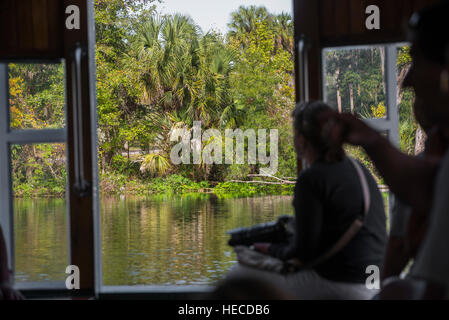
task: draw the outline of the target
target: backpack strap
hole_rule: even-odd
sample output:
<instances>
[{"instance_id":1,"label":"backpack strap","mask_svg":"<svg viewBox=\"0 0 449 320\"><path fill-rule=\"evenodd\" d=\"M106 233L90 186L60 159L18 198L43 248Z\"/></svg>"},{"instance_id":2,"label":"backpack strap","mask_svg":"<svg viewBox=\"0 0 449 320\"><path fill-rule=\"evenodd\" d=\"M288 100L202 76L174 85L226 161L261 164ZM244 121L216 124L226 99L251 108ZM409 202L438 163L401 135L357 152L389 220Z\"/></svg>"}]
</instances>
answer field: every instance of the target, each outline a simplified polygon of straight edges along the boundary
<instances>
[{"instance_id":1,"label":"backpack strap","mask_svg":"<svg viewBox=\"0 0 449 320\"><path fill-rule=\"evenodd\" d=\"M370 208L371 204L370 192L368 183L365 175L362 168L358 162L354 159L350 157L347 158L350 160L357 172L362 189L363 196L364 208L363 219L367 216Z\"/></svg>"}]
</instances>

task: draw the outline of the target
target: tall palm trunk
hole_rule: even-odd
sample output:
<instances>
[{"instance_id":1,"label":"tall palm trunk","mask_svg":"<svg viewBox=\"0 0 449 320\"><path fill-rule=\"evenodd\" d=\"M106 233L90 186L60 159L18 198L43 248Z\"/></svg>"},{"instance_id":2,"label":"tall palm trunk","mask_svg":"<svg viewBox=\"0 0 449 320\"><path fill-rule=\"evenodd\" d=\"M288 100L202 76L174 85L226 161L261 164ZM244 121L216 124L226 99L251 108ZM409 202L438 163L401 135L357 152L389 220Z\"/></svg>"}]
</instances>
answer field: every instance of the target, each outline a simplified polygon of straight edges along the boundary
<instances>
[{"instance_id":1,"label":"tall palm trunk","mask_svg":"<svg viewBox=\"0 0 449 320\"><path fill-rule=\"evenodd\" d=\"M385 47L380 47L379 50L381 61L381 65L382 79L383 85L382 90L385 95L386 91L386 87L385 70ZM376 98L376 102L377 104L377 100Z\"/></svg>"},{"instance_id":2,"label":"tall palm trunk","mask_svg":"<svg viewBox=\"0 0 449 320\"><path fill-rule=\"evenodd\" d=\"M338 112L341 113L342 113L342 104L340 90L337 86L337 100Z\"/></svg>"},{"instance_id":3,"label":"tall palm trunk","mask_svg":"<svg viewBox=\"0 0 449 320\"><path fill-rule=\"evenodd\" d=\"M403 82L410 68L411 64L408 64L402 68L401 69L399 72L397 83L398 91L397 89L398 94L397 99L397 104L398 106L401 104L403 95L403 91L402 88Z\"/></svg>"},{"instance_id":4,"label":"tall palm trunk","mask_svg":"<svg viewBox=\"0 0 449 320\"><path fill-rule=\"evenodd\" d=\"M415 155L422 153L424 151L426 136L425 132L423 131L421 127L418 127L417 131L416 129L415 142Z\"/></svg>"},{"instance_id":5,"label":"tall palm trunk","mask_svg":"<svg viewBox=\"0 0 449 320\"><path fill-rule=\"evenodd\" d=\"M353 84L351 83L349 83L349 87L350 99L350 103L351 113L354 114L354 101L353 88Z\"/></svg>"},{"instance_id":6,"label":"tall palm trunk","mask_svg":"<svg viewBox=\"0 0 449 320\"><path fill-rule=\"evenodd\" d=\"M337 88L337 93L336 91L337 97L337 102L338 112L341 113L342 113L342 107L341 96L340 89L338 84L338 82L336 86ZM337 68L335 76L336 81L337 80L339 76L340 70L341 69Z\"/></svg>"}]
</instances>

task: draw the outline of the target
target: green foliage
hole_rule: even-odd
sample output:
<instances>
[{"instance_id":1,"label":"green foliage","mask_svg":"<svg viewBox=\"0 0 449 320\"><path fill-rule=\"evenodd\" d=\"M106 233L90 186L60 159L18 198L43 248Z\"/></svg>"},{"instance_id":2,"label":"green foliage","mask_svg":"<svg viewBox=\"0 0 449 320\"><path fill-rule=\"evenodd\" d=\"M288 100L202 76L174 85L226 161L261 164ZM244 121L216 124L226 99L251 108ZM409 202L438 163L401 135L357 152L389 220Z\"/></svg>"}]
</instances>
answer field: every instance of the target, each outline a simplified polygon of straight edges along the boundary
<instances>
[{"instance_id":1,"label":"green foliage","mask_svg":"<svg viewBox=\"0 0 449 320\"><path fill-rule=\"evenodd\" d=\"M401 69L408 66L412 63L412 61L410 53L410 47L408 46L404 46L399 48L397 62L397 66L400 70Z\"/></svg>"},{"instance_id":2,"label":"green foliage","mask_svg":"<svg viewBox=\"0 0 449 320\"><path fill-rule=\"evenodd\" d=\"M64 64L9 64L10 107L11 113L11 120L10 124L12 129L26 129L59 128L63 127L65 122L64 101Z\"/></svg>"},{"instance_id":3,"label":"green foliage","mask_svg":"<svg viewBox=\"0 0 449 320\"><path fill-rule=\"evenodd\" d=\"M230 77L230 81L236 107L242 114L239 121L234 122L243 130L250 128L279 129L279 164L278 174L284 176L296 176L296 157L292 145L292 126L290 114L294 106L293 67L293 49L291 40L293 39L293 27L291 17L286 14L275 16L267 12L265 8L252 6L248 7L241 7L232 14L232 20L229 26L228 42L239 54L235 62L234 71ZM258 173L258 166L240 165L231 165L228 171L227 179L245 178L248 173Z\"/></svg>"},{"instance_id":4,"label":"green foliage","mask_svg":"<svg viewBox=\"0 0 449 320\"><path fill-rule=\"evenodd\" d=\"M65 193L66 180L67 174L65 164L65 146L60 144L39 144L35 145L12 145L11 150L12 174L14 195L19 197L24 196L30 197L37 196L48 196L53 195L60 196Z\"/></svg>"},{"instance_id":5,"label":"green foliage","mask_svg":"<svg viewBox=\"0 0 449 320\"><path fill-rule=\"evenodd\" d=\"M401 103L399 107L399 123L400 145L400 149L404 152L410 154L415 154L415 143L416 133L418 126L413 114L413 101L414 97L412 92L409 90L404 90Z\"/></svg>"},{"instance_id":6,"label":"green foliage","mask_svg":"<svg viewBox=\"0 0 449 320\"><path fill-rule=\"evenodd\" d=\"M123 174L130 176L135 176L139 174L139 164L128 159L120 154L118 154L113 156L111 163L111 167L113 171L118 173Z\"/></svg>"},{"instance_id":7,"label":"green foliage","mask_svg":"<svg viewBox=\"0 0 449 320\"><path fill-rule=\"evenodd\" d=\"M233 175L240 177L257 169L254 165L249 171L243 166L214 165L170 166L169 154L173 144L168 138L173 128L189 128L194 121L202 121L204 131L209 128L280 128L280 137L283 155L280 166L284 172L293 173L295 164L293 148L289 147L291 139L290 111L294 105L293 86L293 24L289 14L272 15L263 7L242 7L232 15L231 32L224 37L214 32L203 34L191 18L181 15L158 15L149 4L139 0L133 5L126 1L115 0L110 3L96 0L98 97L100 164L103 171L115 170L123 173L122 166L117 166L116 155L126 151L124 146L138 148L146 153L141 166L141 172L152 177L162 176L168 172L181 173L197 181L210 179L222 181L231 169Z\"/></svg>"},{"instance_id":8,"label":"green foliage","mask_svg":"<svg viewBox=\"0 0 449 320\"><path fill-rule=\"evenodd\" d=\"M344 148L347 155L359 160L366 168L368 168L375 178L378 183L379 184L383 184L384 181L382 176L380 176L377 170L364 150L360 147L352 146L347 144Z\"/></svg>"},{"instance_id":9,"label":"green foliage","mask_svg":"<svg viewBox=\"0 0 449 320\"><path fill-rule=\"evenodd\" d=\"M232 39L231 46L235 46L236 51L240 49L240 54L235 67L235 71L230 80L234 92L237 105L248 113L256 111L265 111L277 102L275 98L281 89L290 94L287 98L293 100L292 91L288 89L293 71L292 56L288 51L276 49L276 41L275 30L270 29L268 21L256 22L253 32L246 35L248 39L244 48L241 50L241 44Z\"/></svg>"},{"instance_id":10,"label":"green foliage","mask_svg":"<svg viewBox=\"0 0 449 320\"><path fill-rule=\"evenodd\" d=\"M174 174L165 178L158 178L153 180L150 185L150 190L156 193L165 193L169 192L178 193L184 193L197 192L203 189L211 187L207 181L203 181L198 183L194 182L189 179L179 175Z\"/></svg>"},{"instance_id":11,"label":"green foliage","mask_svg":"<svg viewBox=\"0 0 449 320\"><path fill-rule=\"evenodd\" d=\"M342 112L350 112L364 115L370 118L371 114L371 106L376 106L385 101L385 93L383 80L382 57L385 54L383 48L372 48L366 49L354 49L332 50L327 51L325 55L326 68L326 72L325 76L327 100L330 105L336 109L340 107ZM338 95L341 99L341 105L339 105ZM352 104L353 109L351 109L351 100Z\"/></svg>"},{"instance_id":12,"label":"green foliage","mask_svg":"<svg viewBox=\"0 0 449 320\"><path fill-rule=\"evenodd\" d=\"M380 118L385 118L387 114L383 78L382 58L385 49L372 47L367 49L331 50L326 52L326 73L325 77L327 100L335 109L339 108L338 98L340 97L341 105L341 111L354 113L365 119ZM402 151L410 154L414 154L417 125L412 110L414 97L412 91L398 88L399 92L398 98L399 106L399 146ZM397 64L398 72L398 84L401 85L411 65L410 47L399 47L398 52ZM372 172L377 178L379 182L383 181L376 171L373 165L365 153L359 148L348 146L346 150L348 154L362 161ZM351 100L354 107L351 111Z\"/></svg>"},{"instance_id":13,"label":"green foliage","mask_svg":"<svg viewBox=\"0 0 449 320\"><path fill-rule=\"evenodd\" d=\"M95 16L97 37L96 49L98 122L99 128L98 133L99 153L101 161L100 165L104 171L111 165L112 158L123 151L125 143L134 141L140 147L148 148L148 128L145 122L141 122L141 114L145 111L138 105L141 93L139 86L132 72L127 68L125 57L129 49L130 35L135 33L136 29L144 18L154 13L154 6L151 5L153 1L139 0L135 1L121 0L95 0Z\"/></svg>"},{"instance_id":14,"label":"green foliage","mask_svg":"<svg viewBox=\"0 0 449 320\"><path fill-rule=\"evenodd\" d=\"M108 173L101 176L101 184L100 189L103 194L132 194L144 196L150 194L168 194L173 193L180 194L198 192L203 192L210 188L210 185L208 181L195 182L183 176L175 174L164 177L156 178L149 180L134 179L125 174Z\"/></svg>"},{"instance_id":15,"label":"green foliage","mask_svg":"<svg viewBox=\"0 0 449 320\"><path fill-rule=\"evenodd\" d=\"M261 184L253 183L242 183L228 182L224 182L217 185L213 190L215 194L221 197L247 197L265 195L292 195L294 191L294 184L280 185Z\"/></svg>"},{"instance_id":16,"label":"green foliage","mask_svg":"<svg viewBox=\"0 0 449 320\"><path fill-rule=\"evenodd\" d=\"M64 64L9 64L10 110L10 129L28 129L61 128L65 126L64 93ZM11 145L12 181L15 196L41 196L56 195L60 196L64 194L66 185L65 146L60 144L39 144L35 145Z\"/></svg>"},{"instance_id":17,"label":"green foliage","mask_svg":"<svg viewBox=\"0 0 449 320\"><path fill-rule=\"evenodd\" d=\"M296 177L296 156L294 151L291 112L295 103L293 76L294 72L293 27L291 16L285 13L273 15L263 7L239 7L232 15L228 34L224 35L214 32L203 33L190 17L182 15L161 15L157 13L152 0L95 0L98 125L98 147L101 176L101 191L105 193L181 193L210 191L211 185L219 184L212 190L219 195L228 194L242 196L265 194L291 194L293 186L230 183L224 181L246 179L248 174L259 173L260 165L215 164L183 165L173 166L168 158L174 143L169 138L173 128L191 128L194 121L202 121L202 130L217 128L222 132L226 129L277 129L279 134L278 177ZM330 51L326 53L326 65L327 97L331 104L337 106L337 92L341 98L343 111L352 111L365 117L383 118L386 113L381 63L383 51L373 48L368 50L352 50ZM34 128L64 128L64 65L34 65L10 64L10 89L11 127L15 129ZM63 195L66 182L65 149L59 145L12 146L14 193L25 196L57 194ZM413 154L415 133L417 126L412 115L413 95L403 90L400 108L400 127L401 149ZM402 75L410 65L410 55L407 46L399 49L397 66ZM367 157L356 148L349 148L350 153L374 170Z\"/></svg>"},{"instance_id":18,"label":"green foliage","mask_svg":"<svg viewBox=\"0 0 449 320\"><path fill-rule=\"evenodd\" d=\"M161 176L165 174L170 169L171 165L170 160L165 157L159 154L155 154L153 153L146 156L145 157L141 165L140 170L142 172L148 172L153 176Z\"/></svg>"}]
</instances>

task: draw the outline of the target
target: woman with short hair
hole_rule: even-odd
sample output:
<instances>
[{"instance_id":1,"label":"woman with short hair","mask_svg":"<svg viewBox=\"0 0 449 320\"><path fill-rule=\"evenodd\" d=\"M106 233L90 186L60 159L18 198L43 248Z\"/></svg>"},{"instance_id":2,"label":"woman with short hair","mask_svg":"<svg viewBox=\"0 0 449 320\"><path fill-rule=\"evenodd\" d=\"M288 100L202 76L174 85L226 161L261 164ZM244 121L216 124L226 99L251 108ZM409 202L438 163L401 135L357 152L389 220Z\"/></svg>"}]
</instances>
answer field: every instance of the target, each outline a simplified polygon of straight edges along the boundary
<instances>
[{"instance_id":1,"label":"woman with short hair","mask_svg":"<svg viewBox=\"0 0 449 320\"><path fill-rule=\"evenodd\" d=\"M342 147L332 147L322 134L322 127L320 123L320 115L331 110L330 106L318 101L299 103L293 112L294 142L296 153L305 165L305 169L299 173L295 188L293 204L295 211L296 232L294 240L289 243L254 243L255 250L285 260L296 258L304 267L297 272L281 275L242 266L236 268L253 274L258 273L262 276L268 276L292 291L300 299L368 299L378 292L366 286L368 275L367 270L380 270L386 243L386 220L383 200L374 178L361 163L346 156ZM361 228L353 235L346 244L328 257L323 258L349 230L356 220L363 221ZM361 179L365 180L366 196ZM365 208L367 201L370 205Z\"/></svg>"}]
</instances>

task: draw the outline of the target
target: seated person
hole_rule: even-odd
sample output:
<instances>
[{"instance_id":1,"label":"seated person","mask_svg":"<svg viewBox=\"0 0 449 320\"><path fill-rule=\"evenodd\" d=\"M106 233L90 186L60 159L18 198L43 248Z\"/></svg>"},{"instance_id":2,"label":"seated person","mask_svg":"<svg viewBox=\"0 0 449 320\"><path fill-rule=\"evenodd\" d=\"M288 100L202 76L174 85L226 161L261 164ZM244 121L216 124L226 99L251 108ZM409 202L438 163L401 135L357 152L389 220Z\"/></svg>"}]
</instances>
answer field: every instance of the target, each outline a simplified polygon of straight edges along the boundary
<instances>
[{"instance_id":1,"label":"seated person","mask_svg":"<svg viewBox=\"0 0 449 320\"><path fill-rule=\"evenodd\" d=\"M381 280L394 276L401 276L402 272L411 270L414 267L412 263L427 233L430 219L430 211L424 212L419 212L409 205L397 198L394 198L394 203L390 219L391 223L390 228L390 232L383 267L383 271ZM436 138L434 129L430 130L425 130L428 135L425 151L417 157L423 157L430 156L436 159L444 157L444 153L439 150L435 150L434 145L438 145L437 149L443 148L447 148L448 143L442 140L438 133ZM417 117L418 122L420 122L419 118Z\"/></svg>"},{"instance_id":2,"label":"seated person","mask_svg":"<svg viewBox=\"0 0 449 320\"><path fill-rule=\"evenodd\" d=\"M294 143L298 157L304 161L307 168L300 173L296 184L293 203L296 219L296 239L289 244L255 244L255 249L284 260L296 258L306 266L325 253L339 241L358 217L362 217L363 225L344 247L327 259L314 266L285 276L279 274L267 275L271 277L277 277L278 283L282 283L300 299L368 299L378 292L367 288L365 284L369 274L366 273L367 267L373 265L381 269L386 241L386 221L383 200L375 180L370 173L363 165L359 164L360 174L364 175L370 200L366 215L364 206L366 201L360 176L354 164L345 154L342 148L332 149L322 135L319 120L321 113L331 110L326 104L317 101L298 104L293 112L295 136ZM260 270L249 270L244 266L238 264L232 272L245 271L256 275Z\"/></svg>"},{"instance_id":3,"label":"seated person","mask_svg":"<svg viewBox=\"0 0 449 320\"><path fill-rule=\"evenodd\" d=\"M443 160L442 166L436 179L435 194L430 219L429 231L426 235L417 255L414 265L409 274L405 280L393 281L388 278L380 295L381 299L449 299L449 256L447 248L447 244L449 241L449 198L447 194L449 187L449 151Z\"/></svg>"},{"instance_id":4,"label":"seated person","mask_svg":"<svg viewBox=\"0 0 449 320\"><path fill-rule=\"evenodd\" d=\"M250 276L241 276L230 279L225 279L218 283L214 291L204 297L206 300L294 300L295 297L286 292L276 284L268 280Z\"/></svg>"},{"instance_id":5,"label":"seated person","mask_svg":"<svg viewBox=\"0 0 449 320\"><path fill-rule=\"evenodd\" d=\"M387 278L384 282L383 289L380 295L381 299L449 299L449 255L447 251L447 244L449 240L449 198L447 194L449 179L449 150L442 160L435 182L432 209L428 215L427 232L423 235L419 234L419 238L421 242L413 264L407 277L403 280L398 280L398 278ZM408 233L417 233L417 228L412 229L409 227Z\"/></svg>"},{"instance_id":6,"label":"seated person","mask_svg":"<svg viewBox=\"0 0 449 320\"><path fill-rule=\"evenodd\" d=\"M409 38L412 42L412 51L413 65L409 72L404 80L403 87L413 88L417 97L414 102L414 114L418 123L430 137L426 143L426 151L419 157L432 156L440 159L447 148L447 142L435 135L435 128L444 117L440 117L442 113L447 113L449 108L444 101L440 92L441 87L448 87L449 83L444 84L443 67L445 63L443 48L448 45L448 36L445 40L442 35L434 36L437 30L444 27L444 16L448 14L448 4L436 6L426 9L414 15L410 22L409 29ZM427 231L429 212L413 212L413 208L403 201L396 199L392 214L390 236L384 266L383 278L400 275L404 268L415 255ZM438 86L429 85L423 90L427 84L440 81ZM446 82L449 81L446 76Z\"/></svg>"},{"instance_id":7,"label":"seated person","mask_svg":"<svg viewBox=\"0 0 449 320\"><path fill-rule=\"evenodd\" d=\"M383 269L381 279L382 280L392 276L400 276L409 262L411 258L409 247L407 240L407 229L412 209L412 208L398 199L399 198L393 197L393 205L390 217L390 231L383 265Z\"/></svg>"},{"instance_id":8,"label":"seated person","mask_svg":"<svg viewBox=\"0 0 449 320\"><path fill-rule=\"evenodd\" d=\"M16 300L23 299L23 296L18 291L14 290L11 286L11 279L10 272L8 268L8 264L6 247L1 226L0 227L0 300Z\"/></svg>"}]
</instances>

